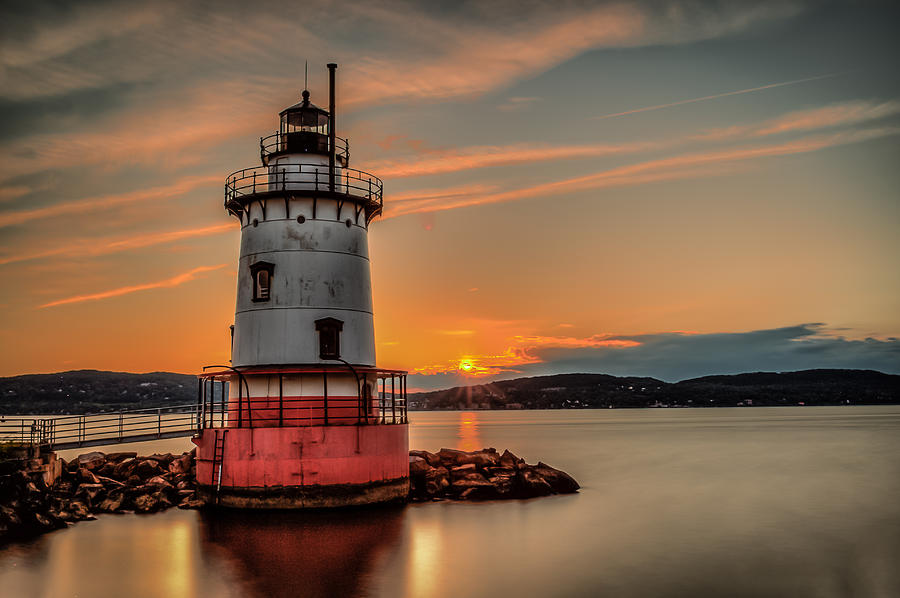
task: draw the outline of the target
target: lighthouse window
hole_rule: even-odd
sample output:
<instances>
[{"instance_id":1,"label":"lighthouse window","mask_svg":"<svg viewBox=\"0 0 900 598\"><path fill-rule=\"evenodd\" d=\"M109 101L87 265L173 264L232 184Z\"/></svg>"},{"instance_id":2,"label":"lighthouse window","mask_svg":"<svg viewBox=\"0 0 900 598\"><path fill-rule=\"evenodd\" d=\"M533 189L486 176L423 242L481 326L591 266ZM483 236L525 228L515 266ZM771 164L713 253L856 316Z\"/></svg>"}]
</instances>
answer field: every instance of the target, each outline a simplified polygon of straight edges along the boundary
<instances>
[{"instance_id":1,"label":"lighthouse window","mask_svg":"<svg viewBox=\"0 0 900 598\"><path fill-rule=\"evenodd\" d=\"M253 279L253 291L252 300L255 302L267 301L270 299L272 278L274 270L274 264L263 262L258 262L250 266L252 281Z\"/></svg>"},{"instance_id":2,"label":"lighthouse window","mask_svg":"<svg viewBox=\"0 0 900 598\"><path fill-rule=\"evenodd\" d=\"M325 318L316 321L315 326L319 336L319 358L324 360L333 359L340 359L340 333L342 330L343 322L334 318Z\"/></svg>"}]
</instances>

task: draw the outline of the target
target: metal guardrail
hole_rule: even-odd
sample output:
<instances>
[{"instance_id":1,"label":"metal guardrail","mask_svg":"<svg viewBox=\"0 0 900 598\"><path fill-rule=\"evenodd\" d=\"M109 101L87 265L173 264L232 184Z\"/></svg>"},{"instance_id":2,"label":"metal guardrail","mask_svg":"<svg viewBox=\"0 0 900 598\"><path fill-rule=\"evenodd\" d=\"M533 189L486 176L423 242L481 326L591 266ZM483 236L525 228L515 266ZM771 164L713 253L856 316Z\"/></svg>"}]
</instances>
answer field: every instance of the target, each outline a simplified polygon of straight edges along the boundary
<instances>
[{"instance_id":1,"label":"metal guardrail","mask_svg":"<svg viewBox=\"0 0 900 598\"><path fill-rule=\"evenodd\" d=\"M257 427L289 427L335 425L384 425L408 423L405 384L397 388L383 392L367 400L368 409L355 397L276 397L254 398L224 403L201 386L201 400L196 404L78 415L37 417L29 416L0 416L0 443L47 445L51 450L57 450L192 436L206 428Z\"/></svg>"},{"instance_id":2,"label":"metal guardrail","mask_svg":"<svg viewBox=\"0 0 900 598\"><path fill-rule=\"evenodd\" d=\"M290 191L301 191L319 193L331 192L329 181L329 170L327 165L317 164L278 164L274 165L248 168L236 171L228 176L225 183L225 204L226 208L232 203L261 194ZM362 200L371 207L380 209L383 203L383 183L379 178L365 172L350 168L338 167L335 173L334 193L346 195L353 199Z\"/></svg>"},{"instance_id":3,"label":"metal guardrail","mask_svg":"<svg viewBox=\"0 0 900 598\"><path fill-rule=\"evenodd\" d=\"M288 148L284 138L291 133L274 133L260 139L260 154L264 164L272 154L287 152ZM335 156L337 161L345 165L349 163L350 152L349 151L349 143L347 139L339 137L335 137Z\"/></svg>"},{"instance_id":4,"label":"metal guardrail","mask_svg":"<svg viewBox=\"0 0 900 598\"><path fill-rule=\"evenodd\" d=\"M199 426L198 405L181 405L164 408L129 410L117 412L47 417L0 416L0 442L23 444L42 444L56 450L188 436L195 434Z\"/></svg>"}]
</instances>

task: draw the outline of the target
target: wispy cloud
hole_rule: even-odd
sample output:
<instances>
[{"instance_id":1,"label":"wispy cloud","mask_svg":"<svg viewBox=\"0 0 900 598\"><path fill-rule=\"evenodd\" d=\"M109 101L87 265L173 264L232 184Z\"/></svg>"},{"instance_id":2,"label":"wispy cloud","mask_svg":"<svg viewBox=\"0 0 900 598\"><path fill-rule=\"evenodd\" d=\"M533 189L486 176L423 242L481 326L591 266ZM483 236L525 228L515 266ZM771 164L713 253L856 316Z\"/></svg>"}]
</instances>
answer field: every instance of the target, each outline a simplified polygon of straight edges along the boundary
<instances>
[{"instance_id":1,"label":"wispy cloud","mask_svg":"<svg viewBox=\"0 0 900 598\"><path fill-rule=\"evenodd\" d=\"M526 109L536 103L541 101L541 97L529 97L515 96L508 98L502 103L497 106L498 110L506 112L512 112Z\"/></svg>"},{"instance_id":2,"label":"wispy cloud","mask_svg":"<svg viewBox=\"0 0 900 598\"><path fill-rule=\"evenodd\" d=\"M200 274L221 269L228 265L224 263L212 266L201 266L168 279L136 285L127 286L98 293L79 295L46 303L37 307L40 309L82 302L100 300L152 289L176 287L196 279Z\"/></svg>"},{"instance_id":3,"label":"wispy cloud","mask_svg":"<svg viewBox=\"0 0 900 598\"><path fill-rule=\"evenodd\" d=\"M741 137L761 137L780 134L803 132L841 126L855 125L900 114L900 102L893 100L882 102L856 100L815 108L810 108L794 111L759 123L714 129L694 137L695 139L716 141Z\"/></svg>"},{"instance_id":4,"label":"wispy cloud","mask_svg":"<svg viewBox=\"0 0 900 598\"><path fill-rule=\"evenodd\" d=\"M643 162L607 170L588 175L550 182L528 187L493 193L467 195L462 192L446 199L431 197L416 199L414 192L408 192L402 203L391 205L386 214L387 218L413 213L445 210L471 206L513 201L544 195L616 186L624 186L718 174L712 167L721 164L735 163L767 157L806 153L851 143L900 134L900 126L846 131L826 135L809 137L785 143L694 153Z\"/></svg>"},{"instance_id":5,"label":"wispy cloud","mask_svg":"<svg viewBox=\"0 0 900 598\"><path fill-rule=\"evenodd\" d=\"M537 143L523 143L495 146L477 146L439 150L422 148L413 155L371 163L370 168L384 177L401 178L442 174L459 171L546 161L597 158L663 150L697 141L718 141L755 138L784 133L808 132L813 130L852 125L900 114L900 102L894 100L878 103L869 101L857 100L828 106L799 110L759 122L711 130L698 134L669 139L613 144L554 145Z\"/></svg>"},{"instance_id":6,"label":"wispy cloud","mask_svg":"<svg viewBox=\"0 0 900 598\"><path fill-rule=\"evenodd\" d=\"M476 96L508 85L522 78L532 76L592 49L608 47L634 47L652 44L668 45L713 38L749 28L761 22L788 18L801 9L793 3L736 4L713 9L685 4L675 10L658 9L651 5L628 3L593 6L589 8L556 5L498 6L494 14L482 15L481 21L457 22L443 14L440 18L377 6L354 7L354 12L403 32L416 42L419 58L408 55L354 62L348 70L352 84L350 102L364 102L376 97L389 102Z\"/></svg>"},{"instance_id":7,"label":"wispy cloud","mask_svg":"<svg viewBox=\"0 0 900 598\"><path fill-rule=\"evenodd\" d=\"M101 240L84 240L66 245L38 252L16 254L0 259L0 265L40 259L63 255L68 257L105 255L113 253L152 246L193 238L220 234L235 230L235 224L228 223L196 228L157 232L124 238Z\"/></svg>"},{"instance_id":8,"label":"wispy cloud","mask_svg":"<svg viewBox=\"0 0 900 598\"><path fill-rule=\"evenodd\" d=\"M136 202L169 199L176 197L201 186L213 184L222 181L220 176L190 176L176 180L173 184L124 193L58 203L28 210L12 211L0 214L0 227L6 227L21 224L35 219L53 217L75 213L82 213Z\"/></svg>"},{"instance_id":9,"label":"wispy cloud","mask_svg":"<svg viewBox=\"0 0 900 598\"><path fill-rule=\"evenodd\" d=\"M476 330L464 329L452 329L450 330L444 329L442 330L434 330L434 332L441 335L450 336L470 336L475 334Z\"/></svg>"},{"instance_id":10,"label":"wispy cloud","mask_svg":"<svg viewBox=\"0 0 900 598\"><path fill-rule=\"evenodd\" d=\"M675 102L650 106L614 113L591 117L598 120L617 117L658 110L688 104L712 100L730 96L738 95L756 92L779 87L823 79L833 77L839 75L836 73L835 73L783 82L769 84L761 86L683 100Z\"/></svg>"},{"instance_id":11,"label":"wispy cloud","mask_svg":"<svg viewBox=\"0 0 900 598\"><path fill-rule=\"evenodd\" d=\"M501 146L479 146L443 151L429 151L425 157L417 156L372 163L371 168L381 176L395 178L440 174L465 170L543 161L596 157L633 153L658 149L672 145L671 141L653 141L616 144L557 145L526 143Z\"/></svg>"},{"instance_id":12,"label":"wispy cloud","mask_svg":"<svg viewBox=\"0 0 900 598\"><path fill-rule=\"evenodd\" d=\"M12 200L32 192L32 188L22 185L13 185L15 186L0 187L0 203Z\"/></svg>"}]
</instances>

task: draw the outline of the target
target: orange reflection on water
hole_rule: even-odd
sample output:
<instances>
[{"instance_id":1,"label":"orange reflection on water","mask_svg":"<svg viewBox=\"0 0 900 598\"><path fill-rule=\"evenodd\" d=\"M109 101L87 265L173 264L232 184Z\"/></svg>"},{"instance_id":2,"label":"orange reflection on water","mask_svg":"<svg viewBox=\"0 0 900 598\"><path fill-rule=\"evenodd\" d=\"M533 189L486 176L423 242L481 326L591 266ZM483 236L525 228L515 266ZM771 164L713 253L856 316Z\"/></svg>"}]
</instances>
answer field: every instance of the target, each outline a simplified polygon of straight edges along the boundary
<instances>
[{"instance_id":1,"label":"orange reflection on water","mask_svg":"<svg viewBox=\"0 0 900 598\"><path fill-rule=\"evenodd\" d=\"M460 412L459 428L457 432L458 446L460 450L469 451L477 450L482 448L479 430L478 414L471 411Z\"/></svg>"}]
</instances>

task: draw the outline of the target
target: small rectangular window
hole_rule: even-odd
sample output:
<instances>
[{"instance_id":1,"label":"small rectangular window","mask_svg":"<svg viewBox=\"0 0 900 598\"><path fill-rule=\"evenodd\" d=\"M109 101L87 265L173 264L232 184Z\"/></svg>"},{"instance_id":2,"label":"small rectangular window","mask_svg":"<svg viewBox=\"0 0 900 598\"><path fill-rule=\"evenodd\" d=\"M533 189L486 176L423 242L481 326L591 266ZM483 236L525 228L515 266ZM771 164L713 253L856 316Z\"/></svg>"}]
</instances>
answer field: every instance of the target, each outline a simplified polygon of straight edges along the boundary
<instances>
[{"instance_id":1,"label":"small rectangular window","mask_svg":"<svg viewBox=\"0 0 900 598\"><path fill-rule=\"evenodd\" d=\"M315 327L319 334L319 341L320 353L319 358L325 360L340 359L340 333L342 330L343 322L334 318L323 318L315 322Z\"/></svg>"},{"instance_id":2,"label":"small rectangular window","mask_svg":"<svg viewBox=\"0 0 900 598\"><path fill-rule=\"evenodd\" d=\"M250 265L251 274L253 282L253 288L252 301L257 302L269 301L271 294L271 288L274 269L274 264L266 262L258 262Z\"/></svg>"}]
</instances>

